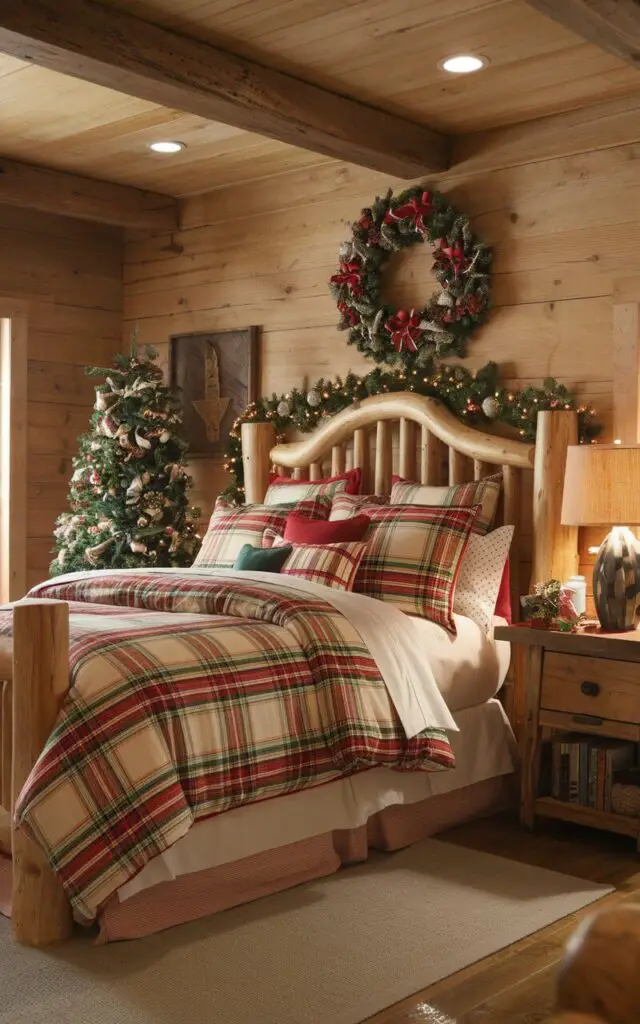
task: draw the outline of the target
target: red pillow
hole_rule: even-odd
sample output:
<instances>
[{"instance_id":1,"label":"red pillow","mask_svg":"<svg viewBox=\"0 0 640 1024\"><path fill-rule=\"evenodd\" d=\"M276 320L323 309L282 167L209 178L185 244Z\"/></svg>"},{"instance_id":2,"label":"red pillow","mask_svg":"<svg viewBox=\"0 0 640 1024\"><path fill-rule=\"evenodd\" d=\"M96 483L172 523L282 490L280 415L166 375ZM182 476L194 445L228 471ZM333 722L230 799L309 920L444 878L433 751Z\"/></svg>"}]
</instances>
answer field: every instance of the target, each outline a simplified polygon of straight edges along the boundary
<instances>
[{"instance_id":1,"label":"red pillow","mask_svg":"<svg viewBox=\"0 0 640 1024\"><path fill-rule=\"evenodd\" d=\"M356 542L362 539L368 528L371 519L366 515L360 515L344 520L315 522L292 513L286 519L284 535L284 541L289 543L311 545Z\"/></svg>"},{"instance_id":2,"label":"red pillow","mask_svg":"<svg viewBox=\"0 0 640 1024\"><path fill-rule=\"evenodd\" d=\"M280 485L295 484L299 486L302 482L320 485L334 483L344 480L347 482L343 493L358 495L360 492L361 476L361 468L355 468L337 475L312 481L303 481L295 480L290 477L279 476L274 473L270 474L269 479L269 484Z\"/></svg>"},{"instance_id":3,"label":"red pillow","mask_svg":"<svg viewBox=\"0 0 640 1024\"><path fill-rule=\"evenodd\" d=\"M509 625L512 621L512 616L510 586L510 574L509 559L507 558L504 568L495 608L494 614L506 620ZM330 523L322 523L319 525L330 525Z\"/></svg>"}]
</instances>

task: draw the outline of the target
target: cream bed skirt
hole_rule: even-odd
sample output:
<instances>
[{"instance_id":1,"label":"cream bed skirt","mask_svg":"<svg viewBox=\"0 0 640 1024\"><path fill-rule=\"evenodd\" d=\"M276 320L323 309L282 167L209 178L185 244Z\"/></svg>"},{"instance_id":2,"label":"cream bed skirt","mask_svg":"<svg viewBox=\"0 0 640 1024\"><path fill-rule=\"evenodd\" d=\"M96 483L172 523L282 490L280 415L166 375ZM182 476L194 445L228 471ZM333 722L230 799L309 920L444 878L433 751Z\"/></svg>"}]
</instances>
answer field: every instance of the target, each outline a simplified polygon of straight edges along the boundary
<instances>
[{"instance_id":1,"label":"cream bed skirt","mask_svg":"<svg viewBox=\"0 0 640 1024\"><path fill-rule=\"evenodd\" d=\"M373 769L317 788L230 811L197 824L165 854L154 859L105 906L100 919L102 941L138 937L234 906L336 871L341 865L366 860L368 848L393 851L467 820L503 809L511 800L511 782L516 760L515 740L503 709L497 699L455 714L460 732L450 736L457 761L456 770L439 773L401 773L383 768Z\"/></svg>"}]
</instances>

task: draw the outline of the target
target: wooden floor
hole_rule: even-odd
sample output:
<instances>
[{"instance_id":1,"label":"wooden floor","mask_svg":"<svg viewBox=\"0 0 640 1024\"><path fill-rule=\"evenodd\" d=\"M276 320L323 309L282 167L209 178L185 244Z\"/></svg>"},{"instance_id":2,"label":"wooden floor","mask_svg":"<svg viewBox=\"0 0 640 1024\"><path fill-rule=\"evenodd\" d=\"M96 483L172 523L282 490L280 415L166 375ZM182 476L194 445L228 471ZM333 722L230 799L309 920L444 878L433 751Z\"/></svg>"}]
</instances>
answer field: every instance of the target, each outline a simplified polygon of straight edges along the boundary
<instances>
[{"instance_id":1,"label":"wooden floor","mask_svg":"<svg viewBox=\"0 0 640 1024\"><path fill-rule=\"evenodd\" d=\"M552 1014L556 971L565 942L581 918L593 911L592 906L587 908L439 982L369 1019L368 1024L507 1024L538 1024L549 1020ZM533 835L523 832L512 815L484 820L460 827L438 837L452 843L614 886L617 891L598 903L598 907L626 900L640 903L640 858L632 839L554 822L539 822Z\"/></svg>"}]
</instances>

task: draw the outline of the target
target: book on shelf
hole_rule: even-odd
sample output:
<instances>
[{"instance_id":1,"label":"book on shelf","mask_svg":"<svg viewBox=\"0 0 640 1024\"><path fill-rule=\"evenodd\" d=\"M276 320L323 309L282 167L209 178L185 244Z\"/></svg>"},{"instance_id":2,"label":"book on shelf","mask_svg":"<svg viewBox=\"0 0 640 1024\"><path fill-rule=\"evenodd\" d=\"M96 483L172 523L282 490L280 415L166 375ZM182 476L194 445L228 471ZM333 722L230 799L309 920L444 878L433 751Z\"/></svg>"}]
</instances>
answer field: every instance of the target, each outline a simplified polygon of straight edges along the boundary
<instances>
[{"instance_id":1,"label":"book on shelf","mask_svg":"<svg viewBox=\"0 0 640 1024\"><path fill-rule=\"evenodd\" d=\"M551 741L551 794L555 799L603 811L611 811L611 789L617 773L635 767L638 763L638 748L637 743L609 738L587 737L581 734L567 734Z\"/></svg>"}]
</instances>

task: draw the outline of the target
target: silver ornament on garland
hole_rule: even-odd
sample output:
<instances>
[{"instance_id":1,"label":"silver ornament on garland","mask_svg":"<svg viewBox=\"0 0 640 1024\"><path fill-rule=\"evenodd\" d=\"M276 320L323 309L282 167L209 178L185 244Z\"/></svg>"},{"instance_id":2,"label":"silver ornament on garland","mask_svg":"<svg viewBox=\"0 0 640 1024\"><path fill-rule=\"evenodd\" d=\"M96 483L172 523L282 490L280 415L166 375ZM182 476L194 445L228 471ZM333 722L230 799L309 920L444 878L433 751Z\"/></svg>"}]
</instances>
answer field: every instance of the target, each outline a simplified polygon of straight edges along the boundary
<instances>
[{"instance_id":1,"label":"silver ornament on garland","mask_svg":"<svg viewBox=\"0 0 640 1024\"><path fill-rule=\"evenodd\" d=\"M321 396L319 392L315 389L311 389L307 394L306 399L308 405L312 408L316 408L320 405L321 401Z\"/></svg>"},{"instance_id":2,"label":"silver ornament on garland","mask_svg":"<svg viewBox=\"0 0 640 1024\"><path fill-rule=\"evenodd\" d=\"M481 405L482 411L488 419L495 419L499 413L499 408L496 399L492 396L488 396L482 401Z\"/></svg>"},{"instance_id":3,"label":"silver ornament on garland","mask_svg":"<svg viewBox=\"0 0 640 1024\"><path fill-rule=\"evenodd\" d=\"M290 406L288 402L283 400L278 403L276 410L278 416L282 418L288 418L291 414L291 410Z\"/></svg>"}]
</instances>

